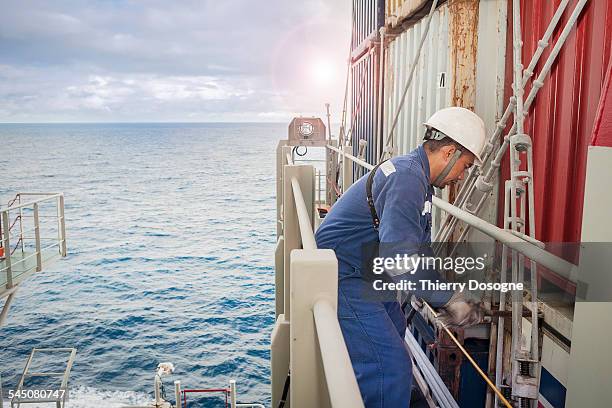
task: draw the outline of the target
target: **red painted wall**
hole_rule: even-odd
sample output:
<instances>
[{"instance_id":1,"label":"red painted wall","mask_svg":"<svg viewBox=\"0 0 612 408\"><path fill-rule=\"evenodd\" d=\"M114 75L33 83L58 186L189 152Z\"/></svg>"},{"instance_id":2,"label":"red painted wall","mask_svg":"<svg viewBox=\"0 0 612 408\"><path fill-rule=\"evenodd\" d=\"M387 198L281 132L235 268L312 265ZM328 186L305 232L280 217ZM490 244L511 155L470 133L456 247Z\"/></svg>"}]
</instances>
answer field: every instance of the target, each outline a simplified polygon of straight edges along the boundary
<instances>
[{"instance_id":1,"label":"red painted wall","mask_svg":"<svg viewBox=\"0 0 612 408\"><path fill-rule=\"evenodd\" d=\"M590 0L580 16L577 26L573 29L529 112L525 128L533 141L535 198L536 236L540 241L565 242L578 242L580 237L584 190L587 148L591 142L595 120L610 56L612 41L612 0ZM523 64L528 64L560 0L522 0ZM509 0L505 91L506 101L512 94L512 6ZM553 40L557 39L578 0L571 0L553 36ZM534 78L538 74L554 43L552 40L536 67ZM502 165L501 180L509 179L508 153ZM500 191L498 224L502 226L503 212L503 187ZM531 87L529 83L525 93L526 97Z\"/></svg>"}]
</instances>

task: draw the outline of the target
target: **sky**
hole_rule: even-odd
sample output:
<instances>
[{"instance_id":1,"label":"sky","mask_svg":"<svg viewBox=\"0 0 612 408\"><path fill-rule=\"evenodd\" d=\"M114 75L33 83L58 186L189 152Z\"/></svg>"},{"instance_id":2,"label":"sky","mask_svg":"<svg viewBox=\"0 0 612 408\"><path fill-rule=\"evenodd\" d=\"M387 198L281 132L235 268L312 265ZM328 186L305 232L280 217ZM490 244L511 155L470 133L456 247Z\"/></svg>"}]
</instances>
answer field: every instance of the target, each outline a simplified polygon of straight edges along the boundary
<instances>
[{"instance_id":1,"label":"sky","mask_svg":"<svg viewBox=\"0 0 612 408\"><path fill-rule=\"evenodd\" d=\"M60 0L48 1L0 0L0 122L288 122L292 116L325 116L325 102L331 103L332 121L338 122L343 99L350 34L351 0L133 0Z\"/></svg>"}]
</instances>

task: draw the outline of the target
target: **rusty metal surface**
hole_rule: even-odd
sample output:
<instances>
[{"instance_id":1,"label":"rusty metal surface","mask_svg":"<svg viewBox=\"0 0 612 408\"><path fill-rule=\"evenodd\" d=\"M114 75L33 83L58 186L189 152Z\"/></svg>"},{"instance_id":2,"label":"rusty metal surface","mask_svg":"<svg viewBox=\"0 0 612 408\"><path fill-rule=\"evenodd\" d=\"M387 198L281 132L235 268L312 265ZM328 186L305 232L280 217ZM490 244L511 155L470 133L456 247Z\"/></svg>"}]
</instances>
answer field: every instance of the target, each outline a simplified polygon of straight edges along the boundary
<instances>
[{"instance_id":1,"label":"rusty metal surface","mask_svg":"<svg viewBox=\"0 0 612 408\"><path fill-rule=\"evenodd\" d=\"M450 70L452 81L450 106L461 106L474 111L476 99L476 62L478 42L479 0L449 0L448 4L449 14L449 38L450 60Z\"/></svg>"}]
</instances>

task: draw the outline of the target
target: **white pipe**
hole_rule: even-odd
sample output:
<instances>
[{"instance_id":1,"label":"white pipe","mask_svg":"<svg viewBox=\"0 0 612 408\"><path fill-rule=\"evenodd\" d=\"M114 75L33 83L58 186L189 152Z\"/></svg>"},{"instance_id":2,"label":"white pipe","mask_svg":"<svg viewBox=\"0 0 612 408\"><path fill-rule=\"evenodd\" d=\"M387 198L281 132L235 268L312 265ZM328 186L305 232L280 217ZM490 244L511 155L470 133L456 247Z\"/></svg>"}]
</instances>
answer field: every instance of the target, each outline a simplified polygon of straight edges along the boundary
<instances>
[{"instance_id":1,"label":"white pipe","mask_svg":"<svg viewBox=\"0 0 612 408\"><path fill-rule=\"evenodd\" d=\"M236 398L236 382L235 380L231 380L229 381L230 385L230 407L232 408L236 408L236 403L237 405Z\"/></svg>"},{"instance_id":2,"label":"white pipe","mask_svg":"<svg viewBox=\"0 0 612 408\"><path fill-rule=\"evenodd\" d=\"M175 408L182 408L181 391L181 385L180 380L176 380L174 381L175 389L175 399L176 403L175 404Z\"/></svg>"},{"instance_id":3,"label":"white pipe","mask_svg":"<svg viewBox=\"0 0 612 408\"><path fill-rule=\"evenodd\" d=\"M327 386L332 408L358 408L364 406L348 352L339 324L335 308L325 299L321 299L314 303L313 312L316 329Z\"/></svg>"},{"instance_id":4,"label":"white pipe","mask_svg":"<svg viewBox=\"0 0 612 408\"><path fill-rule=\"evenodd\" d=\"M22 208L31 206L35 204L36 203L40 203L45 201L49 201L53 199L55 199L61 196L63 196L63 193L49 193L53 195L51 195L47 196L47 197L17 205L18 206L13 206L5 208L5 209L1 211L8 212ZM30 195L38 195L38 193L36 194L30 193ZM22 195L26 195L26 193L19 193ZM41 192L40 195L44 195Z\"/></svg>"}]
</instances>

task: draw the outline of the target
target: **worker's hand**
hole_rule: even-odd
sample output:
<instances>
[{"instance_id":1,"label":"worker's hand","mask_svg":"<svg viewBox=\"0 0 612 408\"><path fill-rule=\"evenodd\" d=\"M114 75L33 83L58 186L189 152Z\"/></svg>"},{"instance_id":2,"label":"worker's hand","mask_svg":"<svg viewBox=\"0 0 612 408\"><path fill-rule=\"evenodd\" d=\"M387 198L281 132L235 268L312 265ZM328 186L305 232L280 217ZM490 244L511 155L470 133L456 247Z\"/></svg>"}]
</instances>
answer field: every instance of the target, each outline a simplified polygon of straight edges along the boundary
<instances>
[{"instance_id":1,"label":"worker's hand","mask_svg":"<svg viewBox=\"0 0 612 408\"><path fill-rule=\"evenodd\" d=\"M462 292L455 292L449 301L439 310L438 318L444 325L450 328L455 327L460 327L462 328L472 326L482 322L486 310L481 302L465 298Z\"/></svg>"}]
</instances>

